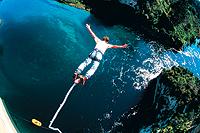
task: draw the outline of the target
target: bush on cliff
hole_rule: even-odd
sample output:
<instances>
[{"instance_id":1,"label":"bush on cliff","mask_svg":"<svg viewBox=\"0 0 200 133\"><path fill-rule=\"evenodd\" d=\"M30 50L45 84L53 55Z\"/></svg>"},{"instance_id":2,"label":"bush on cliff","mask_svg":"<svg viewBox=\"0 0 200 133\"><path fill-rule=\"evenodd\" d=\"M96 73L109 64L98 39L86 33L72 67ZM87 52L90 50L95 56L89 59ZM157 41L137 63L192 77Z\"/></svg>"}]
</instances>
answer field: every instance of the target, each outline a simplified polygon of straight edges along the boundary
<instances>
[{"instance_id":1,"label":"bush on cliff","mask_svg":"<svg viewBox=\"0 0 200 133\"><path fill-rule=\"evenodd\" d=\"M119 2L123 0L82 0L85 4L92 8L91 12L105 22L109 23L118 24L124 24L127 26L133 27L134 30L140 34L145 36L148 40L151 39L159 42L163 44L167 47L173 47L178 49L185 44L190 43L194 38L198 36L200 21L199 23L199 18L197 4L194 4L195 0L138 0L136 5L133 7L125 5ZM132 2L132 0L128 0L131 2L126 1L127 4Z\"/></svg>"},{"instance_id":2,"label":"bush on cliff","mask_svg":"<svg viewBox=\"0 0 200 133\"><path fill-rule=\"evenodd\" d=\"M194 38L198 36L200 22L199 24L197 9L193 7L193 1L191 0L139 0L138 3L137 13L142 15L145 16L147 21L151 22L151 24L154 30L156 30L161 33L163 32L168 35L170 36L174 43L176 45L181 43L183 45L189 43Z\"/></svg>"},{"instance_id":3,"label":"bush on cliff","mask_svg":"<svg viewBox=\"0 0 200 133\"><path fill-rule=\"evenodd\" d=\"M130 111L123 114L117 122L117 123L121 123L118 126L114 125L111 133L120 132L124 133L129 132L138 132L143 133L150 132L157 133L155 132L164 133L177 133L194 132L199 131L200 123L200 80L197 78L190 72L186 69L181 67L174 67L169 70L164 70L157 78L152 80L147 87L142 100L138 105L130 109Z\"/></svg>"},{"instance_id":4,"label":"bush on cliff","mask_svg":"<svg viewBox=\"0 0 200 133\"><path fill-rule=\"evenodd\" d=\"M154 132L158 131L162 133L166 133L171 132L171 133L182 132L189 132L193 130L197 127L198 122L200 118L200 106L199 102L200 98L200 80L197 78L190 72L186 69L179 67L174 67L170 70L166 70L162 72L162 73L159 77L159 84L166 87L164 87L159 88L158 93L159 91L159 95L156 96L156 101L154 104L156 115L154 116L156 120L152 122L151 127L152 132ZM143 131L147 129L147 127L143 127Z\"/></svg>"}]
</instances>

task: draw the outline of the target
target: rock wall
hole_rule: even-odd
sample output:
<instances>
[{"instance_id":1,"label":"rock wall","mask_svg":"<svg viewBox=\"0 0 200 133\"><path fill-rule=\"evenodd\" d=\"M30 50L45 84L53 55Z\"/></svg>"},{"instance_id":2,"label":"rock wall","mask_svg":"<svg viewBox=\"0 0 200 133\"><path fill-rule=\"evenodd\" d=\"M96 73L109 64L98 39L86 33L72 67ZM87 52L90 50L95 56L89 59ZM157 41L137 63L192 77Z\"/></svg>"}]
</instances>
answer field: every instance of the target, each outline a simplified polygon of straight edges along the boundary
<instances>
[{"instance_id":1,"label":"rock wall","mask_svg":"<svg viewBox=\"0 0 200 133\"><path fill-rule=\"evenodd\" d=\"M122 115L120 119L116 123L121 123L117 125L114 124L112 132L124 132L122 133L131 132L167 132L165 133L172 132L176 133L179 132L199 132L200 130L200 81L198 78L194 77L192 73L185 69L180 67L174 67L170 70L166 70L162 72L160 76L150 82L146 92L144 98L140 104L133 108L128 112Z\"/></svg>"},{"instance_id":2,"label":"rock wall","mask_svg":"<svg viewBox=\"0 0 200 133\"><path fill-rule=\"evenodd\" d=\"M134 30L139 34L144 36L148 40L153 40L165 45L167 47L173 47L178 49L182 47L181 46L192 42L190 41L195 39L198 35L200 22L199 21L199 12L198 4L196 0L91 0L83 0L84 3L90 7L91 7L91 11L95 16L100 18L104 22L110 24L123 24L128 27L130 27Z\"/></svg>"}]
</instances>

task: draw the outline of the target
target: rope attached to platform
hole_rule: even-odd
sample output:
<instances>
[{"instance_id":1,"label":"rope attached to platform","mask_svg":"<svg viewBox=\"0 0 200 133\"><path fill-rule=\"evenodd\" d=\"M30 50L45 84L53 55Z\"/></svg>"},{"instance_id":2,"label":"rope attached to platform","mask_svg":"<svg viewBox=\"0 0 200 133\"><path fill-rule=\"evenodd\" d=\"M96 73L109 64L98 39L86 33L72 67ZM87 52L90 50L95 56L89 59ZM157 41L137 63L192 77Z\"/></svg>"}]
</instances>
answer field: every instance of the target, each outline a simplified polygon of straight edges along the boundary
<instances>
[{"instance_id":1,"label":"rope attached to platform","mask_svg":"<svg viewBox=\"0 0 200 133\"><path fill-rule=\"evenodd\" d=\"M69 90L65 96L64 100L63 101L60 105L60 106L54 115L51 121L50 122L49 126L48 127L53 130L55 131L59 131L57 132L62 133L60 129L58 128L52 127L52 125L56 118L58 114L66 102L66 101L68 98L68 97L73 89L73 88L78 84L74 83Z\"/></svg>"}]
</instances>

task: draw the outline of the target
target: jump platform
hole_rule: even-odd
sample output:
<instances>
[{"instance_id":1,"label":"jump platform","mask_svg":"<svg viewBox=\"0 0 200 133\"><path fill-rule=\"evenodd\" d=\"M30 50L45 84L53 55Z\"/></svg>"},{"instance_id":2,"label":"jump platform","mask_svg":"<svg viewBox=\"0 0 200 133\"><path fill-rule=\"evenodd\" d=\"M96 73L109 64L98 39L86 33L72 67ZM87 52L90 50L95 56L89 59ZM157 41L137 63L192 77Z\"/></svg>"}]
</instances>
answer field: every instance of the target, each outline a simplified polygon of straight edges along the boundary
<instances>
[{"instance_id":1,"label":"jump platform","mask_svg":"<svg viewBox=\"0 0 200 133\"><path fill-rule=\"evenodd\" d=\"M0 99L0 133L17 133L17 129L16 128L13 121L12 120L7 110L6 111L6 107L5 104L1 98Z\"/></svg>"}]
</instances>

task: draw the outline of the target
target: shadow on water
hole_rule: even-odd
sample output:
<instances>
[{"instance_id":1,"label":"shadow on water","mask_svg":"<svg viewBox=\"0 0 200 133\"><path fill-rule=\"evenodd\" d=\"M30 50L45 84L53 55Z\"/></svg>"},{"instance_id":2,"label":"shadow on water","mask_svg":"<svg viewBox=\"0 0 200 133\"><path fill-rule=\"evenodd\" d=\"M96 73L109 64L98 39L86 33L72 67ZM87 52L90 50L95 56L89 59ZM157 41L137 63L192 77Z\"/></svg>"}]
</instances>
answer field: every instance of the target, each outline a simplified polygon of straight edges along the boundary
<instances>
[{"instance_id":1,"label":"shadow on water","mask_svg":"<svg viewBox=\"0 0 200 133\"><path fill-rule=\"evenodd\" d=\"M13 105L12 103L12 111L30 120L36 116L42 120L47 120L42 122L47 123L53 113L55 109L55 105L59 105L60 97L65 93L66 88L71 87L66 85L71 85L71 76L69 77L66 75L72 75L73 73L70 68L74 68L73 59L77 60L76 56L70 56L70 54L64 54L68 48L70 51L75 53L77 49L73 49L73 44L74 44L64 30L61 29L56 26L58 22L54 19L49 20L42 17L31 17L22 22L10 22L6 25L0 30L1 42L2 43L1 47L4 48L4 53L1 59L1 68L8 81L11 82L14 87L5 89L12 91L17 90L15 91L19 92L14 95L10 96L5 96L7 102L10 106L12 102L13 104L13 99L17 99ZM62 42L72 43L72 45L63 44ZM49 112L49 115L46 115L46 112ZM23 108L19 108L19 107L23 105ZM58 98L59 100L53 101ZM22 113L25 111L27 113Z\"/></svg>"},{"instance_id":2,"label":"shadow on water","mask_svg":"<svg viewBox=\"0 0 200 133\"><path fill-rule=\"evenodd\" d=\"M38 17L34 19L33 18L26 21L22 23L13 23L5 29L2 28L0 34L3 39L4 49L4 58L2 58L3 65L2 68L7 76L14 84L23 85L23 86L27 84L28 87L32 86L32 87L41 89L46 85L59 84L55 82L65 78L65 68L64 64L58 67L59 62L66 63L61 57L62 55L59 53L64 53L66 49L64 45L63 45L58 42L65 42L67 37L64 31L60 30L55 27L49 27L47 20ZM51 23L56 23L55 21L51 20ZM58 38L58 40L54 40L53 38ZM67 66L72 67L69 63ZM69 57L67 61L71 61ZM71 43L70 40L69 38L68 42ZM25 79L28 81L24 82L24 80ZM44 35L48 33L48 36Z\"/></svg>"}]
</instances>

